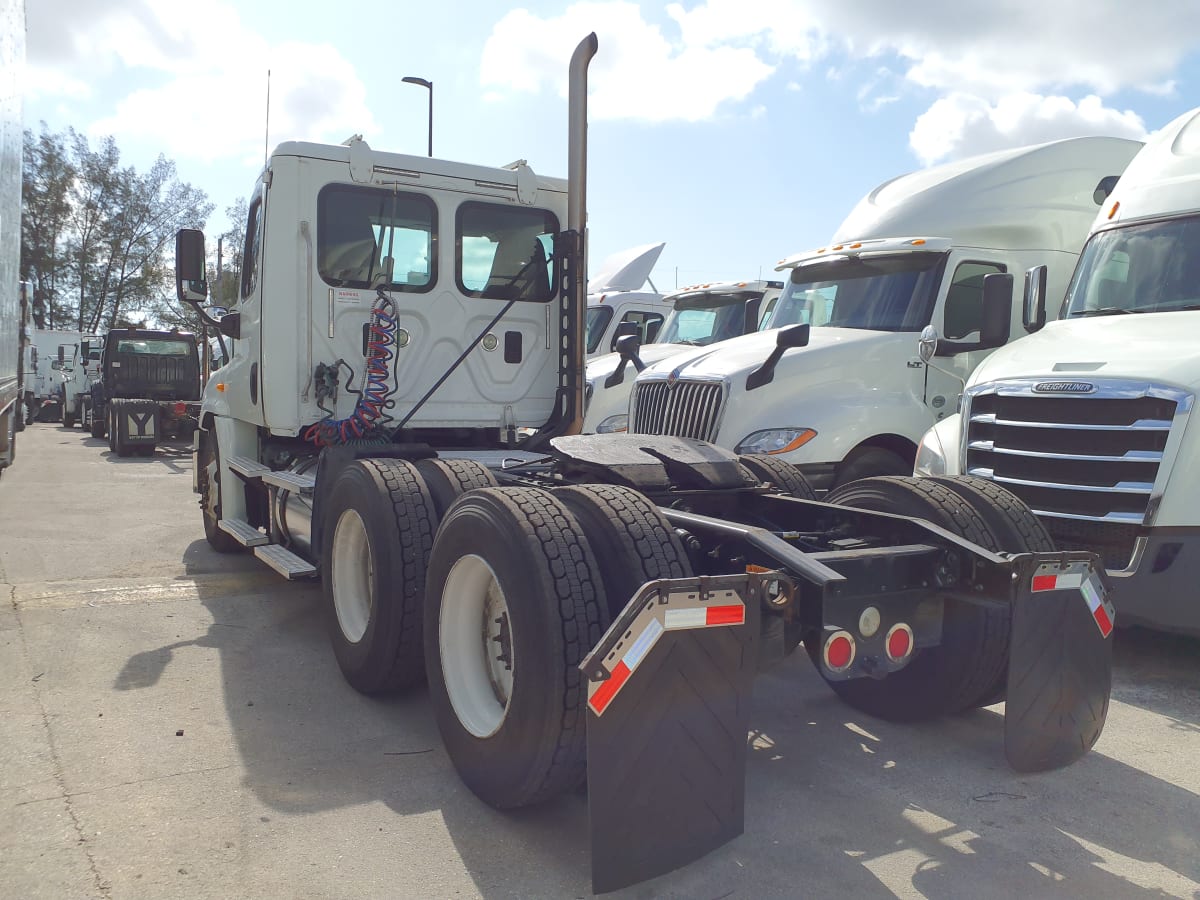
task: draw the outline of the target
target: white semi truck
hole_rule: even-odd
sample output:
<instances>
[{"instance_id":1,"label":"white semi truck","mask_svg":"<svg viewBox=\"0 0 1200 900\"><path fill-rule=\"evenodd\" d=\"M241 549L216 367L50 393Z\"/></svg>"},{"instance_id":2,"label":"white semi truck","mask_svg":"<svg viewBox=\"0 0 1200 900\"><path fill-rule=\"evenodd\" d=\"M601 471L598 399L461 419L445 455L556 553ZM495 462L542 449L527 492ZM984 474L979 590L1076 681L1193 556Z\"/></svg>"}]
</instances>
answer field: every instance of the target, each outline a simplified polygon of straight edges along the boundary
<instances>
[{"instance_id":1,"label":"white semi truck","mask_svg":"<svg viewBox=\"0 0 1200 900\"><path fill-rule=\"evenodd\" d=\"M755 670L801 644L834 691L857 709L896 720L935 716L1007 698L1006 755L1019 770L1041 770L1071 762L1089 749L1102 729L1112 678L1103 579L1092 553L1040 553L1036 519L1016 501L1001 503L963 480L870 479L820 504L793 468L693 440L635 435L580 435L584 396L586 72L597 43L593 34L576 48L571 64L568 180L541 177L524 163L501 169L375 151L360 139L341 146L286 142L275 149L251 198L240 301L214 325L238 342L236 355L206 385L192 462L205 536L219 553L249 550L290 580L320 576L333 652L348 683L369 694L427 684L448 756L472 792L499 809L528 806L588 782L594 889L611 890L682 865L741 833L751 685ZM175 246L179 297L199 308L206 296L203 234L185 229Z\"/></svg>"},{"instance_id":2,"label":"white semi truck","mask_svg":"<svg viewBox=\"0 0 1200 900\"><path fill-rule=\"evenodd\" d=\"M1098 215L1062 304L1061 319L993 354L968 380L960 413L944 419L922 439L915 470L924 475L966 474L989 480L1012 491L1032 507L1060 548L1087 548L1101 554L1114 586L1114 603L1123 621L1200 636L1200 610L1195 586L1200 575L1200 491L1195 462L1200 456L1200 434L1190 419L1200 385L1200 112L1199 108L1180 117L1153 136L1129 167ZM1047 294L1056 307L1064 294L1048 289L1037 271L1028 281L1026 319L1038 323Z\"/></svg>"},{"instance_id":3,"label":"white semi truck","mask_svg":"<svg viewBox=\"0 0 1200 900\"><path fill-rule=\"evenodd\" d=\"M666 319L653 341L643 345L640 334L630 329L626 334L636 338L637 349L634 354L611 353L588 360L586 374L587 407L583 427L584 433L626 432L628 403L636 370L687 351L691 347L707 347L724 340L756 331L765 324L769 327L769 319L784 284L780 281L753 280L736 282L693 285L667 295L662 300L671 307Z\"/></svg>"},{"instance_id":4,"label":"white semi truck","mask_svg":"<svg viewBox=\"0 0 1200 900\"><path fill-rule=\"evenodd\" d=\"M742 453L764 453L798 467L817 490L842 485L866 476L911 473L918 441L932 423L954 411L963 381L987 354L1021 330L1020 311L997 315L1002 306L984 300L984 278L1048 264L1051 290L1064 288L1102 197L1141 145L1117 138L1086 137L998 152L908 174L881 184L858 204L825 247L782 260L778 268L789 276L772 323L783 326L728 341L715 350L701 348L647 368L638 375L629 409L630 432L698 437ZM934 366L926 366L916 354L915 336L932 323L942 334Z\"/></svg>"},{"instance_id":5,"label":"white semi truck","mask_svg":"<svg viewBox=\"0 0 1200 900\"><path fill-rule=\"evenodd\" d=\"M91 428L91 389L100 378L104 336L94 335L83 338L76 346L70 359L65 366L64 371L62 423L65 427L71 428L77 423L86 430Z\"/></svg>"},{"instance_id":6,"label":"white semi truck","mask_svg":"<svg viewBox=\"0 0 1200 900\"><path fill-rule=\"evenodd\" d=\"M585 334L586 353L589 359L609 353L615 349L619 328L635 328L645 344L654 339L670 309L670 304L653 284L650 275L665 245L661 242L625 249L606 258L597 273L589 277ZM650 291L642 290L649 283Z\"/></svg>"},{"instance_id":7,"label":"white semi truck","mask_svg":"<svg viewBox=\"0 0 1200 900\"><path fill-rule=\"evenodd\" d=\"M24 390L29 420L50 421L60 419L63 411L64 385L70 376L69 364L81 340L90 336L77 331L45 329L33 329L26 349Z\"/></svg>"}]
</instances>

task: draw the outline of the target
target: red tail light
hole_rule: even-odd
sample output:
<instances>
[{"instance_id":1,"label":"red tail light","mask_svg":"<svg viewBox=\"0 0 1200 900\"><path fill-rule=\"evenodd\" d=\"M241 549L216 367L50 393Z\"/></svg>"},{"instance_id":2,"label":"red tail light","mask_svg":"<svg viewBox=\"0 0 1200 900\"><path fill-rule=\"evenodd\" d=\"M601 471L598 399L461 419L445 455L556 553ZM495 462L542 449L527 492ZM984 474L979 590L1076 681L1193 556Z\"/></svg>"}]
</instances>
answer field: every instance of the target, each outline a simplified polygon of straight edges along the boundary
<instances>
[{"instance_id":1,"label":"red tail light","mask_svg":"<svg viewBox=\"0 0 1200 900\"><path fill-rule=\"evenodd\" d=\"M845 671L853 663L856 653L856 645L849 632L843 630L832 633L826 640L823 647L823 660L828 669L835 672Z\"/></svg>"},{"instance_id":2,"label":"red tail light","mask_svg":"<svg viewBox=\"0 0 1200 900\"><path fill-rule=\"evenodd\" d=\"M885 640L886 653L892 662L899 662L904 660L912 653L914 646L914 640L911 628L903 623L898 623L889 630Z\"/></svg>"}]
</instances>

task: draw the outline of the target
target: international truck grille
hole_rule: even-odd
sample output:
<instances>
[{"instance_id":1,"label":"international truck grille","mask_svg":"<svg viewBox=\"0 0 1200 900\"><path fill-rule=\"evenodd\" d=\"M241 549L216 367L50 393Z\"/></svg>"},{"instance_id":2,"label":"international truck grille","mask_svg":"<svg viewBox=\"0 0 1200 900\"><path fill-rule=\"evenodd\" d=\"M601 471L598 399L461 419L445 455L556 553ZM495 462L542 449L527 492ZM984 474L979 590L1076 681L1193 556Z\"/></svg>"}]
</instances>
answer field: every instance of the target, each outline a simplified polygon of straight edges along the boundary
<instances>
[{"instance_id":1,"label":"international truck grille","mask_svg":"<svg viewBox=\"0 0 1200 900\"><path fill-rule=\"evenodd\" d=\"M637 382L633 393L633 411L631 432L693 438L708 441L715 441L723 400L723 387L719 382L689 381L680 379L670 386L666 381Z\"/></svg>"},{"instance_id":2,"label":"international truck grille","mask_svg":"<svg viewBox=\"0 0 1200 900\"><path fill-rule=\"evenodd\" d=\"M1176 400L1150 396L1105 396L1101 393L1064 396L986 392L972 395L967 404L968 419L966 473L996 481L1023 499L1044 522L1060 549L1094 549L1104 557L1106 568L1120 570L1129 564L1137 535L1145 520L1178 405Z\"/></svg>"}]
</instances>

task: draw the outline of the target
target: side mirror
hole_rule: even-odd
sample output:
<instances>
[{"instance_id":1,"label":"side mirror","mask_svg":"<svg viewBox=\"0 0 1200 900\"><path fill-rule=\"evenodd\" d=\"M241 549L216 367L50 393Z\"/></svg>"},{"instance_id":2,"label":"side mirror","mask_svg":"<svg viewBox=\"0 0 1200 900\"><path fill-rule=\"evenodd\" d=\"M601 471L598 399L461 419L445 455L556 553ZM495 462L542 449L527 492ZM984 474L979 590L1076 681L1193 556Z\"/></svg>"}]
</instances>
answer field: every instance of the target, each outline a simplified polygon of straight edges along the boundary
<instances>
[{"instance_id":1,"label":"side mirror","mask_svg":"<svg viewBox=\"0 0 1200 900\"><path fill-rule=\"evenodd\" d=\"M1028 333L1033 333L1041 329L1046 323L1047 266L1041 265L1029 269L1025 274L1022 319L1023 326Z\"/></svg>"},{"instance_id":2,"label":"side mirror","mask_svg":"<svg viewBox=\"0 0 1200 900\"><path fill-rule=\"evenodd\" d=\"M222 335L235 339L240 339L240 313L228 313L221 318L217 324L218 329Z\"/></svg>"},{"instance_id":3,"label":"side mirror","mask_svg":"<svg viewBox=\"0 0 1200 900\"><path fill-rule=\"evenodd\" d=\"M57 349L57 359L60 365L65 361L65 348L63 345L59 345Z\"/></svg>"},{"instance_id":4,"label":"side mirror","mask_svg":"<svg viewBox=\"0 0 1200 900\"><path fill-rule=\"evenodd\" d=\"M985 276L983 282L983 295L979 349L993 349L1006 344L1010 336L1013 296L1013 275L1006 273L993 273Z\"/></svg>"},{"instance_id":5,"label":"side mirror","mask_svg":"<svg viewBox=\"0 0 1200 900\"><path fill-rule=\"evenodd\" d=\"M89 340L82 340L80 346L80 359L89 359L91 346Z\"/></svg>"},{"instance_id":6,"label":"side mirror","mask_svg":"<svg viewBox=\"0 0 1200 900\"><path fill-rule=\"evenodd\" d=\"M205 266L204 233L196 229L182 229L177 232L175 261L177 293L180 302L196 303L203 302L208 295Z\"/></svg>"},{"instance_id":7,"label":"side mirror","mask_svg":"<svg viewBox=\"0 0 1200 900\"><path fill-rule=\"evenodd\" d=\"M805 347L809 343L811 327L806 323L780 328L776 334L776 346L761 366L747 376L746 391L752 391L773 381L775 367L786 350Z\"/></svg>"},{"instance_id":8,"label":"side mirror","mask_svg":"<svg viewBox=\"0 0 1200 900\"><path fill-rule=\"evenodd\" d=\"M929 325L922 330L918 345L919 355L922 361L928 364L934 357L938 347L939 339L939 334L935 326Z\"/></svg>"},{"instance_id":9,"label":"side mirror","mask_svg":"<svg viewBox=\"0 0 1200 900\"><path fill-rule=\"evenodd\" d=\"M643 371L645 367L638 354L640 347L640 339L637 333L636 323L629 322L618 325L618 336L616 340L616 351L621 357L616 369L608 377L604 382L605 388L611 388L623 382L626 364L632 362L637 372ZM620 334L620 329L626 325L634 326L634 334Z\"/></svg>"}]
</instances>

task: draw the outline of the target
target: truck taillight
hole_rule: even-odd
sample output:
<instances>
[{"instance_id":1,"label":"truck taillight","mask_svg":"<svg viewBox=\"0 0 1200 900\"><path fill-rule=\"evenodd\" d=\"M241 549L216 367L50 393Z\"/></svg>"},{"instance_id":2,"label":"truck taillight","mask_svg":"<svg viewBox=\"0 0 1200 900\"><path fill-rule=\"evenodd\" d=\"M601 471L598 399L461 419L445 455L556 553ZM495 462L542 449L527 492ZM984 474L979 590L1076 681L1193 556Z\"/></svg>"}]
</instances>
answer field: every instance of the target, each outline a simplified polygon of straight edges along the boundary
<instances>
[{"instance_id":1,"label":"truck taillight","mask_svg":"<svg viewBox=\"0 0 1200 900\"><path fill-rule=\"evenodd\" d=\"M826 666L830 671L839 672L846 670L853 663L856 653L856 646L853 638L849 632L843 630L832 633L826 640L823 647L823 660Z\"/></svg>"},{"instance_id":2,"label":"truck taillight","mask_svg":"<svg viewBox=\"0 0 1200 900\"><path fill-rule=\"evenodd\" d=\"M185 415L187 411L187 407L185 403L181 402L177 402L174 406L174 412L176 416L181 416Z\"/></svg>"},{"instance_id":3,"label":"truck taillight","mask_svg":"<svg viewBox=\"0 0 1200 900\"><path fill-rule=\"evenodd\" d=\"M885 646L888 657L893 662L899 662L904 660L912 653L914 646L914 640L912 630L907 624L898 623L889 630L885 640Z\"/></svg>"}]
</instances>

